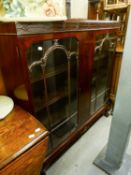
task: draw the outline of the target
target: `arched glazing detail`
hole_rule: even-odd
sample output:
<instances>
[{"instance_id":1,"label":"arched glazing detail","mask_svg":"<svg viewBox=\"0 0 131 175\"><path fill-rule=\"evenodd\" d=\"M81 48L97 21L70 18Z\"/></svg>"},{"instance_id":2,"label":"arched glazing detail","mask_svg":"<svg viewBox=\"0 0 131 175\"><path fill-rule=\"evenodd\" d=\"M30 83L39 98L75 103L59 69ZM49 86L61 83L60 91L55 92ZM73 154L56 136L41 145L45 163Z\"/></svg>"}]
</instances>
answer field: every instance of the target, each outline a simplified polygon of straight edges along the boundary
<instances>
[{"instance_id":1,"label":"arched glazing detail","mask_svg":"<svg viewBox=\"0 0 131 175\"><path fill-rule=\"evenodd\" d=\"M96 40L96 45L94 53L94 60L93 71L92 84L92 88L91 107L91 113L93 113L95 112L106 103L109 98L110 90L110 83L109 85L112 76L111 71L112 73L113 60L114 60L113 56L115 52L116 43L116 39L115 34L102 34L104 35L99 35Z\"/></svg>"},{"instance_id":2,"label":"arched glazing detail","mask_svg":"<svg viewBox=\"0 0 131 175\"><path fill-rule=\"evenodd\" d=\"M43 123L47 127L50 132L50 136L52 141L53 147L54 147L60 143L77 127L78 107L78 54L79 56L78 49L78 41L74 38L66 38L62 39L57 39L44 41L32 44L31 46L27 51L27 59L28 67L30 78L32 93L32 97L35 109L36 115Z\"/></svg>"}]
</instances>

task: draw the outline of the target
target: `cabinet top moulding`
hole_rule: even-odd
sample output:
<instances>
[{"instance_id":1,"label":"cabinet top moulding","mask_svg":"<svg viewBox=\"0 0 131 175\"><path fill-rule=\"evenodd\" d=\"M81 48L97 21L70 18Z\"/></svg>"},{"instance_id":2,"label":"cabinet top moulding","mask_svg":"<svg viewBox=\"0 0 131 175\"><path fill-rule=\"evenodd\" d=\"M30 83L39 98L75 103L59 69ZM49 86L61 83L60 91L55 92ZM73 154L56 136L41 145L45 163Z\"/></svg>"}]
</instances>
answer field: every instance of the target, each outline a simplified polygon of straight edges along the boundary
<instances>
[{"instance_id":1,"label":"cabinet top moulding","mask_svg":"<svg viewBox=\"0 0 131 175\"><path fill-rule=\"evenodd\" d=\"M0 23L0 35L21 35L39 34L56 33L70 32L85 31L95 30L106 29L116 29L120 27L120 23L116 21L95 20L88 20L70 19L72 20L68 20L60 22L37 22L15 23Z\"/></svg>"}]
</instances>

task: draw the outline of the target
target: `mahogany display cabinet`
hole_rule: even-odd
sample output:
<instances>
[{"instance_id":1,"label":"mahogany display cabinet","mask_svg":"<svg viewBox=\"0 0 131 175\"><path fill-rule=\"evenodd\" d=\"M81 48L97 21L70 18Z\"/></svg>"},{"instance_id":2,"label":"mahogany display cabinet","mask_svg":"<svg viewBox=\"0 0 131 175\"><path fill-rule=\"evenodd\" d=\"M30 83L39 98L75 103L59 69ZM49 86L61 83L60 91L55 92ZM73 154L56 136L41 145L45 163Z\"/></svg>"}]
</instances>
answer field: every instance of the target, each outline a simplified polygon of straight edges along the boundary
<instances>
[{"instance_id":1,"label":"mahogany display cabinet","mask_svg":"<svg viewBox=\"0 0 131 175\"><path fill-rule=\"evenodd\" d=\"M8 96L9 95L13 98L15 102L23 107L37 118L38 120L42 122L49 132L49 138L48 153L44 164L48 166L61 153L65 150L78 138L101 116L108 110L108 105L110 98L112 75L115 57L114 56L117 39L117 32L119 29L119 23L115 22L103 21L71 20L59 22L13 23L0 23L0 45L1 55L0 64Z\"/></svg>"}]
</instances>

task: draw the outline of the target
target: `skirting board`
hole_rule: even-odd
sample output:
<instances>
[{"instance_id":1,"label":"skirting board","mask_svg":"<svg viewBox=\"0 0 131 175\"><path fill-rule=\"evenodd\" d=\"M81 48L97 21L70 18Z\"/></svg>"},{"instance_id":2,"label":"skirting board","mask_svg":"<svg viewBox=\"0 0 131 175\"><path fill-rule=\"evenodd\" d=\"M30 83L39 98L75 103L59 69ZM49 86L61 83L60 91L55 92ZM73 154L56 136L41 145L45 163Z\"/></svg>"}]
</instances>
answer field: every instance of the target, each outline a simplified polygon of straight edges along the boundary
<instances>
[{"instance_id":1,"label":"skirting board","mask_svg":"<svg viewBox=\"0 0 131 175\"><path fill-rule=\"evenodd\" d=\"M106 172L107 174L112 175L131 175L131 156L127 154L125 154L123 162L120 168L118 169L117 169L106 161L105 159L104 161L105 153L105 148L104 148L97 157L93 163L99 168Z\"/></svg>"}]
</instances>

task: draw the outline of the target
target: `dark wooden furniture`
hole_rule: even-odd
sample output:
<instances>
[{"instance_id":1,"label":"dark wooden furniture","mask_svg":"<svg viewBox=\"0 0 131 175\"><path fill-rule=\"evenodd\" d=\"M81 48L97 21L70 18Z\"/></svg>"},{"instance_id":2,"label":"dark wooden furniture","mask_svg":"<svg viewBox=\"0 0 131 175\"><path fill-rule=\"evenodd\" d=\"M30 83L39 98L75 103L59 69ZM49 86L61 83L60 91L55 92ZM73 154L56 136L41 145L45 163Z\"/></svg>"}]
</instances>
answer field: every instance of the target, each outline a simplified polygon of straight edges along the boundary
<instances>
[{"instance_id":1,"label":"dark wooden furniture","mask_svg":"<svg viewBox=\"0 0 131 175\"><path fill-rule=\"evenodd\" d=\"M7 115L5 119L1 120L0 121L0 175L32 175L40 175L41 170L48 144L48 134L47 130L43 127L43 125L30 114L24 111L24 110L17 106L15 106L13 110Z\"/></svg>"},{"instance_id":2,"label":"dark wooden furniture","mask_svg":"<svg viewBox=\"0 0 131 175\"><path fill-rule=\"evenodd\" d=\"M117 36L116 33L119 28L119 24L115 22L97 21L75 20L70 20L63 22L31 23L0 23L0 34L1 56L0 63L8 94L18 103L30 112L46 126L50 133L49 135L50 139L48 147L48 155L46 156L45 165L49 165L56 157L66 149L102 115L108 110L108 104L110 95L110 91L114 58L114 54Z\"/></svg>"}]
</instances>

